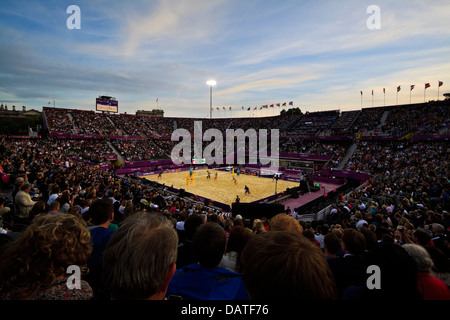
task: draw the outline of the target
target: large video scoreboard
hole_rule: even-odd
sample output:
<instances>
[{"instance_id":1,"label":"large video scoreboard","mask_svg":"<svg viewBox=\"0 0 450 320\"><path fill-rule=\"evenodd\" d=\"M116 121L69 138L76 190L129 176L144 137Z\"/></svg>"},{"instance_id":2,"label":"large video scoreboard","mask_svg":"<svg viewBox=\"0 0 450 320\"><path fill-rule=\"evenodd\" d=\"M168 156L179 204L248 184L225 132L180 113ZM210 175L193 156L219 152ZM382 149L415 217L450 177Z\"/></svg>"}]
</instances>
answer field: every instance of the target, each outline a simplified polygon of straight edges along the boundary
<instances>
[{"instance_id":1,"label":"large video scoreboard","mask_svg":"<svg viewBox=\"0 0 450 320\"><path fill-rule=\"evenodd\" d=\"M101 97L96 98L96 111L104 111L109 112L118 113L118 102L115 98L106 96L99 96Z\"/></svg>"}]
</instances>

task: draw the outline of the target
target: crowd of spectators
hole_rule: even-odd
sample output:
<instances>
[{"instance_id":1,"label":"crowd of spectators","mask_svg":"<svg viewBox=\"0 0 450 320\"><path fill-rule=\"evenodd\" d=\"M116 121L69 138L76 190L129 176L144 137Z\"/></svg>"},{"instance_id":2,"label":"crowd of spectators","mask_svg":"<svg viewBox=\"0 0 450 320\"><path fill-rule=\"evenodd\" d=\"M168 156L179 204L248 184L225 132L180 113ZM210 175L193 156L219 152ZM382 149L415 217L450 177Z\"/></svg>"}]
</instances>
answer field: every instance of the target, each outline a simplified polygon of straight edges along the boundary
<instances>
[{"instance_id":1,"label":"crowd of spectators","mask_svg":"<svg viewBox=\"0 0 450 320\"><path fill-rule=\"evenodd\" d=\"M91 139L80 140L70 139L52 139L52 145L58 149L63 150L62 152L69 158L73 158L97 164L106 163L110 161L106 156L109 155L114 155L114 151L108 145L105 140Z\"/></svg>"},{"instance_id":2,"label":"crowd of spectators","mask_svg":"<svg viewBox=\"0 0 450 320\"><path fill-rule=\"evenodd\" d=\"M107 300L111 299L262 300L391 300L401 296L403 300L450 300L450 246L448 240L450 228L450 193L448 151L447 141L427 142L394 141L378 142L360 140L355 152L346 165L346 170L367 173L373 177L346 197L340 197L325 221L304 222L295 208L291 214L284 213L257 219L231 215L169 192L164 187L132 177L116 175L114 171L70 160L75 154L84 158L95 151L97 155L109 151L103 141L91 140L17 139L1 139L0 171L12 179L1 182L0 211L2 218L0 252L0 299L58 299ZM164 136L171 126L191 128L192 119L182 121L145 117L149 128ZM310 152L330 155L338 162L347 149L338 144L318 144ZM68 266L80 266L82 280L75 290L68 285ZM249 128L253 123L233 119L219 128ZM364 121L352 124L360 128L375 121L380 115L362 113ZM369 266L379 266L381 277L370 280ZM91 123L93 119L74 116L78 125ZM262 119L257 122L262 127L270 128L270 119ZM139 152L153 147L144 139ZM205 121L204 130L217 125L214 121ZM127 146L132 156L135 142Z\"/></svg>"},{"instance_id":3,"label":"crowd of spectators","mask_svg":"<svg viewBox=\"0 0 450 320\"><path fill-rule=\"evenodd\" d=\"M348 200L339 202L327 222L307 223L283 212L269 219L246 219L240 216L233 217L170 193L163 189L128 177L118 177L112 172L84 164L67 162L64 153L54 154L51 150L54 144L40 144L39 140L12 142L3 139L2 169L14 176L12 210L3 216L2 255L0 262L0 296L4 299L200 299L204 300L293 299L340 300L391 299L400 293L405 299L449 299L450 282L448 232L450 222L448 209L448 170L442 144L432 146L417 144L400 147L415 165L397 167L391 163L385 163L393 168L351 195ZM381 289L369 290L367 286L367 267L375 264L381 268ZM386 186L391 186L388 195L395 195L402 191L408 195L397 205L393 198L384 204L363 200L387 191ZM72 290L67 285L67 268L77 264L83 271L79 289ZM412 170L404 179L393 178L397 173L404 174L403 170ZM58 248L49 259L48 248ZM429 156L420 162L419 154ZM129 277L138 273L141 277Z\"/></svg>"},{"instance_id":4,"label":"crowd of spectators","mask_svg":"<svg viewBox=\"0 0 450 320\"><path fill-rule=\"evenodd\" d=\"M316 143L316 141L312 140L306 140L302 137L286 137L282 142L280 145L280 152L285 153L308 154L310 150Z\"/></svg>"},{"instance_id":5,"label":"crowd of spectators","mask_svg":"<svg viewBox=\"0 0 450 320\"><path fill-rule=\"evenodd\" d=\"M79 110L71 112L73 118L77 128L79 128L81 134L94 135L108 135L119 134L118 130L109 119L108 117L103 114L92 112L94 111L81 111Z\"/></svg>"},{"instance_id":6,"label":"crowd of spectators","mask_svg":"<svg viewBox=\"0 0 450 320\"><path fill-rule=\"evenodd\" d=\"M439 104L431 102L426 104L420 104L416 106L399 106L389 111L389 114L385 122L382 126L382 130L384 134L401 136L408 133L413 132L420 134L444 134L448 133L449 119L449 108L448 104Z\"/></svg>"},{"instance_id":7,"label":"crowd of spectators","mask_svg":"<svg viewBox=\"0 0 450 320\"><path fill-rule=\"evenodd\" d=\"M353 124L350 130L353 134L357 134L362 131L367 132L373 130L381 125L381 120L382 116L386 109L382 108L364 108L361 112L356 120Z\"/></svg>"},{"instance_id":8,"label":"crowd of spectators","mask_svg":"<svg viewBox=\"0 0 450 320\"><path fill-rule=\"evenodd\" d=\"M356 137L361 134L402 136L411 132L423 134L447 134L449 126L448 119L449 101L442 101L419 104L399 106L368 108L352 111L337 111L307 112L301 115L251 118L228 118L206 119L141 116L126 114L116 114L112 115L90 111L49 108L43 108L50 131L61 132L68 132L72 129L81 134L124 135L154 137L170 137L173 131L178 128L183 128L193 133L195 121L201 121L203 130L214 128L218 129L225 134L225 129L241 129L246 130L252 128L256 130L263 129L279 129L281 133L291 137L337 136ZM386 115L386 119L382 120L382 115Z\"/></svg>"},{"instance_id":9,"label":"crowd of spectators","mask_svg":"<svg viewBox=\"0 0 450 320\"><path fill-rule=\"evenodd\" d=\"M165 157L167 157L167 151L170 155L170 150L160 146L167 146L168 142L165 142L162 140L157 141L153 140L112 140L111 143L116 149L123 157L127 161L143 161Z\"/></svg>"},{"instance_id":10,"label":"crowd of spectators","mask_svg":"<svg viewBox=\"0 0 450 320\"><path fill-rule=\"evenodd\" d=\"M313 148L309 152L310 154L319 155L329 156L330 160L323 167L327 169L332 169L337 167L343 158L346 154L348 149L348 143L319 143L321 142L315 144Z\"/></svg>"},{"instance_id":11,"label":"crowd of spectators","mask_svg":"<svg viewBox=\"0 0 450 320\"><path fill-rule=\"evenodd\" d=\"M74 128L73 123L69 117L67 113L67 111L68 110L51 108L52 109L45 109L45 114L48 127L50 131L64 132L68 132Z\"/></svg>"},{"instance_id":12,"label":"crowd of spectators","mask_svg":"<svg viewBox=\"0 0 450 320\"><path fill-rule=\"evenodd\" d=\"M330 129L330 131L329 135L334 136L339 136L352 135L352 131L350 130L361 112L360 110L356 110L354 111L345 111L341 113L339 117L334 123Z\"/></svg>"}]
</instances>

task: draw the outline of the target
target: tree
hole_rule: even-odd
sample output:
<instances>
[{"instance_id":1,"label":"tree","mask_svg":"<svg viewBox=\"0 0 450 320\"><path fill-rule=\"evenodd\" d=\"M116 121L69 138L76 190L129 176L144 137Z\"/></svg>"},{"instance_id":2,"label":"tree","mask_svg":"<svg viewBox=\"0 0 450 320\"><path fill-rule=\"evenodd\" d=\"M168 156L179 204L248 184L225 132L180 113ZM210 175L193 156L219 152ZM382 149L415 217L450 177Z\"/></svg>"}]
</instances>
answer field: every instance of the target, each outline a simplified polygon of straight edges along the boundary
<instances>
[{"instance_id":1,"label":"tree","mask_svg":"<svg viewBox=\"0 0 450 320\"><path fill-rule=\"evenodd\" d=\"M297 108L291 108L287 110L284 110L286 109L281 110L280 115L283 116L301 115L303 114L299 107L295 107Z\"/></svg>"}]
</instances>

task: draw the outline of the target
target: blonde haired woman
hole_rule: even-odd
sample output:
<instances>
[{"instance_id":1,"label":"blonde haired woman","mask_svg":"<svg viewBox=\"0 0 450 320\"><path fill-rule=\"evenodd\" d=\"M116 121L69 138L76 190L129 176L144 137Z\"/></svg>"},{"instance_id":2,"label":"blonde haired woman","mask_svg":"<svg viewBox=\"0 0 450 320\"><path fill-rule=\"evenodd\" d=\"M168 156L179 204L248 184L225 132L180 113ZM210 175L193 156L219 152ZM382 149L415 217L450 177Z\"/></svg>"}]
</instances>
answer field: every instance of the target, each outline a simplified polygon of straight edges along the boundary
<instances>
[{"instance_id":1,"label":"blonde haired woman","mask_svg":"<svg viewBox=\"0 0 450 320\"><path fill-rule=\"evenodd\" d=\"M0 299L19 300L90 300L93 296L92 289L86 281L80 280L80 288L69 289L68 279L74 272L68 272L68 266L77 266L81 269L85 267L89 256L92 250L90 234L85 224L73 215L62 214L60 215L47 215L37 216L18 238L3 248L0 254Z\"/></svg>"}]
</instances>

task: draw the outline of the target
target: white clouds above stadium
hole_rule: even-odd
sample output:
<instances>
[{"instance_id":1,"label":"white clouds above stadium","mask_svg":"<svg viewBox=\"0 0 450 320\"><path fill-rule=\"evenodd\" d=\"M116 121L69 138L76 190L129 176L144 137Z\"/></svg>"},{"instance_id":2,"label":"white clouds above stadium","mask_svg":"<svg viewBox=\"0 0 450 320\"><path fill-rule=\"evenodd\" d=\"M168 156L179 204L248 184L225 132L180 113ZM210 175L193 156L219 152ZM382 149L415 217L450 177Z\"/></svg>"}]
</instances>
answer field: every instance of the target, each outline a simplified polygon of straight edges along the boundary
<instances>
[{"instance_id":1,"label":"white clouds above stadium","mask_svg":"<svg viewBox=\"0 0 450 320\"><path fill-rule=\"evenodd\" d=\"M444 81L439 93L450 92L450 44L450 3L446 1L347 1L249 0L175 0L89 1L3 0L0 10L0 102L38 109L55 100L58 107L88 109L93 110L96 96L106 94L119 99L119 111L133 113L137 110L157 108L156 100L167 116L209 117L209 89L205 82L212 78L218 82L214 90L214 107L231 106L236 112L233 116L242 116L241 108L292 101L304 111L357 109L361 107L360 90L365 93L364 108L372 105L370 92L374 90L374 105L383 105L382 89L386 87L386 104L396 104L396 86L406 88L415 83L416 88L412 93L412 102L423 102L423 83L430 82L427 94L428 99L437 99L437 81ZM66 8L72 4L78 5L81 11L81 30L68 30ZM374 4L380 7L380 30L368 30L366 23L368 18L367 7ZM399 92L399 104L410 103L409 91ZM218 111L214 116L225 116Z\"/></svg>"}]
</instances>

